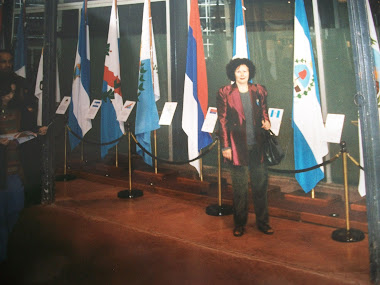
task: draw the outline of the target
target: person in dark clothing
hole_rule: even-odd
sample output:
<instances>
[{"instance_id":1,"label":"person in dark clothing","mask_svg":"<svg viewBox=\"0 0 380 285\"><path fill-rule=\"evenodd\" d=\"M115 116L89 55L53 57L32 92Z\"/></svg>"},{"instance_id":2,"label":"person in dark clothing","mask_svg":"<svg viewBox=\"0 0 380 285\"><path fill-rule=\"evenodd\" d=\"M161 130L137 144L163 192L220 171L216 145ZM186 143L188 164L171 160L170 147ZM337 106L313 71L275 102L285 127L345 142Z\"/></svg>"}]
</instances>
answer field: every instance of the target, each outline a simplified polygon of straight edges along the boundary
<instances>
[{"instance_id":1,"label":"person in dark clothing","mask_svg":"<svg viewBox=\"0 0 380 285\"><path fill-rule=\"evenodd\" d=\"M0 156L1 160L0 165L0 262L5 261L7 254L7 245L9 235L16 223L20 212L24 206L24 188L23 181L24 173L23 171L20 147L21 137L25 134L21 131L26 131L35 132L32 137L39 135L45 135L47 131L46 127L37 128L33 122L29 119L30 112L25 104L23 87L21 85L22 80L8 67L12 64L12 54L6 51L0 51Z\"/></svg>"},{"instance_id":2,"label":"person in dark clothing","mask_svg":"<svg viewBox=\"0 0 380 285\"><path fill-rule=\"evenodd\" d=\"M273 230L269 224L269 219L267 198L268 176L267 167L264 161L263 150L263 140L262 129L269 130L271 126L269 119L266 100L267 96L267 92L264 87L258 84L252 84L248 81L253 78L255 74L255 67L251 61L247 59L237 58L230 61L226 68L228 78L234 83L218 89L217 100L218 119L220 127L219 133L222 149L222 154L226 162L230 164L233 192L234 220L235 227L233 233L236 236L243 236L248 217L248 174L250 178L256 218L256 225L260 231L266 234L273 234Z\"/></svg>"}]
</instances>

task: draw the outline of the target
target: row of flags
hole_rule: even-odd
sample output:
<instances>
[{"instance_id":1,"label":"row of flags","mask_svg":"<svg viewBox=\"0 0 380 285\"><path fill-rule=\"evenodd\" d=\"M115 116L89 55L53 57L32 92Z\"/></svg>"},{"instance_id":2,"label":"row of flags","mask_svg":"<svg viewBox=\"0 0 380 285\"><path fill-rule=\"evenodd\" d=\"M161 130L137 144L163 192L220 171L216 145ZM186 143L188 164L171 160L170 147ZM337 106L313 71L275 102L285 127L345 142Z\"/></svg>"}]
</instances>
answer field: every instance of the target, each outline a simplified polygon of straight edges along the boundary
<instances>
[{"instance_id":1,"label":"row of flags","mask_svg":"<svg viewBox=\"0 0 380 285\"><path fill-rule=\"evenodd\" d=\"M294 130L294 153L295 169L303 169L322 163L324 156L328 154L328 146L325 138L316 68L305 8L303 0L295 0L294 39L293 103L292 126ZM189 23L182 121L182 127L188 138L188 158L192 159L198 156L202 149L212 142L211 135L201 131L208 107L208 94L207 75L199 13L198 1L192 0L190 8L190 19ZM156 102L160 97L156 54L150 5L150 0L144 0L140 55L138 93L135 132L137 139L145 149L151 152L151 132L160 128ZM102 145L101 155L102 159L125 132L123 123L117 119L123 108L121 89L119 45L119 22L117 0L113 0L112 4L104 67L101 114L101 143L114 141L114 144ZM91 121L85 117L90 104L90 54L87 12L87 1L83 0L77 50L73 75L72 98L69 110L69 126L74 132L82 137L91 129ZM235 0L235 14L233 52L232 58L250 58L243 0ZM323 167L314 170L296 174L296 179L305 192L311 191L324 176ZM21 19L22 12L19 20L16 59L19 72L23 72L22 62L27 62L23 57L25 46L22 40L24 23ZM380 54L375 32L372 36L376 68L380 71ZM143 157L145 162L152 165L152 159L137 147L137 152ZM80 141L70 134L71 149L75 148ZM200 164L198 160L190 163L200 172ZM374 24L369 10L369 24ZM41 98L38 92L36 83L36 97ZM374 27L369 29L374 32ZM360 193L365 195L365 191Z\"/></svg>"}]
</instances>

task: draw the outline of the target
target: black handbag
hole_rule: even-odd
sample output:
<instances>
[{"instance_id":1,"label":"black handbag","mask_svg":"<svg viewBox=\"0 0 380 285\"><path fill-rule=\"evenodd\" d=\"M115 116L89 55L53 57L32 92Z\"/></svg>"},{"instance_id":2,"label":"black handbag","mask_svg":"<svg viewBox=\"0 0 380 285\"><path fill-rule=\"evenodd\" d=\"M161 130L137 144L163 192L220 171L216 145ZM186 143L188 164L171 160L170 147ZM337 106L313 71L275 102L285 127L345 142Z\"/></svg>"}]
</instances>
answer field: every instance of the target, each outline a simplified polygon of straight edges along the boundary
<instances>
[{"instance_id":1,"label":"black handbag","mask_svg":"<svg viewBox=\"0 0 380 285\"><path fill-rule=\"evenodd\" d=\"M277 138L271 130L263 130L264 134L264 141L263 145L264 155L264 161L265 161L267 165L272 166L277 165L281 162L285 155L281 147L278 142Z\"/></svg>"}]
</instances>

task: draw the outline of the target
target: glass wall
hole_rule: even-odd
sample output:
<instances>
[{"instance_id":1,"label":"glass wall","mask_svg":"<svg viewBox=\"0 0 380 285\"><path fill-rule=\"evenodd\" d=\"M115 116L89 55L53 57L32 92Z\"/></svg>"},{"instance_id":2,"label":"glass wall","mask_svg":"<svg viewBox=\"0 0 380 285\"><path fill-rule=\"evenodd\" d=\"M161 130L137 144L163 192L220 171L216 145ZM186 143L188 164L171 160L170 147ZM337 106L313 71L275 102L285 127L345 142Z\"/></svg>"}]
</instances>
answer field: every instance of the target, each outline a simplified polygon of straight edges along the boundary
<instances>
[{"instance_id":1,"label":"glass wall","mask_svg":"<svg viewBox=\"0 0 380 285\"><path fill-rule=\"evenodd\" d=\"M294 169L293 132L291 124L293 92L293 49L294 1L275 0L255 1L245 0L245 15L251 59L256 64L257 72L254 82L264 85L268 91L268 99L269 107L284 109L284 113L279 138L281 144L284 148L286 153L285 160L276 168L283 169ZM325 84L327 102L326 106L328 113L345 114L345 121L341 140L346 141L349 153L359 160L358 143L358 129L353 121L357 121L357 108L353 100L355 92L355 74L354 74L347 6L346 1L334 1L319 0L318 5L321 24L321 31ZM209 93L209 106L216 106L215 98L217 90L224 85L229 84L225 71L225 66L232 57L235 0L199 0L201 22L203 30L205 54L208 73ZM317 59L312 0L304 0L313 44L315 58ZM331 165L332 182L342 183L343 173L341 159ZM358 168L350 162L348 166L350 184L355 184L358 180ZM330 144L330 155L333 156L340 151L340 146L336 144Z\"/></svg>"},{"instance_id":2,"label":"glass wall","mask_svg":"<svg viewBox=\"0 0 380 285\"><path fill-rule=\"evenodd\" d=\"M257 74L253 81L267 87L269 107L282 108L284 112L279 139L286 153L285 159L277 169L294 169L293 148L293 130L291 125L293 86L293 48L294 0L245 0L245 14L251 58L256 65ZM324 64L324 74L318 74L325 77L326 107L328 113L345 114L345 119L342 140L346 141L349 153L358 160L359 156L358 148L357 107L354 103L355 83L347 7L346 0L317 0L321 24L322 58L316 52L316 36L315 32L312 0L305 0L305 4L314 48L315 58ZM225 71L225 66L232 57L235 0L198 0L205 51L209 91L209 106L216 106L216 91L223 85L229 84ZM120 50L122 90L124 100L137 100L137 86L142 13L143 7L142 1L126 1L119 1L120 31ZM79 7L83 1L61 0L58 16L58 48L60 80L62 96L71 95L72 73L78 36ZM107 37L110 11L110 1L90 0L89 3L99 3L88 10L90 29L91 61L91 99L100 98L106 41ZM153 1L152 6L152 14L158 58L161 98L158 102L159 113L170 96L168 96L167 37L166 1ZM28 12L27 16L29 29L28 38L30 73L35 74L43 42L43 1L27 1ZM168 136L168 127L162 126L157 132L159 156L163 158L169 157ZM342 164L339 160L331 165L331 177L333 182L342 183ZM349 184L356 184L358 180L358 168L348 162ZM99 124L100 116L98 115L88 136L90 140L99 141ZM216 166L216 151L203 159L205 165ZM334 156L340 149L339 145L330 143L330 156ZM100 158L98 146L88 152L95 160ZM376 1L369 1L376 5L372 7L376 26L378 5ZM125 139L119 147L122 153L128 152ZM133 128L135 115L131 114L129 121ZM18 20L16 4L15 27ZM185 64L186 60L180 60L177 64ZM186 152L185 146L173 146L181 148ZM73 3L77 8L70 8ZM37 12L38 6L42 10Z\"/></svg>"},{"instance_id":3,"label":"glass wall","mask_svg":"<svg viewBox=\"0 0 380 285\"><path fill-rule=\"evenodd\" d=\"M127 100L136 101L138 80L143 3L131 3L137 1L117 1L123 3L118 5L119 14L120 40L119 44L120 56L121 78L123 101ZM57 32L57 50L61 96L71 96L72 74L75 59L78 37L78 25L83 1L60 1L58 7ZM88 14L90 42L91 80L90 93L91 101L95 99L101 99L105 55L112 1L94 1L88 5ZM157 107L160 112L165 102L168 101L167 41L166 16L166 1L153 1L151 5L154 33L157 55L161 98L157 103ZM27 0L27 18L26 16L28 39L28 68L30 76L30 85L34 87L37 70L43 44L44 10L44 3L32 3ZM168 154L168 129L163 126L157 132L158 143L160 147L160 154L165 158ZM100 111L92 123L92 128L86 135L86 139L95 142L100 142ZM100 147L96 145L90 145L86 144L84 148L85 159L92 160L100 160ZM121 155L126 154L128 150L127 136L119 145L119 151ZM62 142L63 138L63 130L59 134L57 152L62 151L62 155L58 154L58 160L63 157ZM136 109L135 107L128 121L133 132ZM19 18L18 14L20 5L16 0L15 19L14 23L17 28ZM77 158L81 150L79 146L68 155ZM107 159L114 159L113 149ZM13 37L16 38L16 30ZM96 5L90 5L96 2Z\"/></svg>"}]
</instances>

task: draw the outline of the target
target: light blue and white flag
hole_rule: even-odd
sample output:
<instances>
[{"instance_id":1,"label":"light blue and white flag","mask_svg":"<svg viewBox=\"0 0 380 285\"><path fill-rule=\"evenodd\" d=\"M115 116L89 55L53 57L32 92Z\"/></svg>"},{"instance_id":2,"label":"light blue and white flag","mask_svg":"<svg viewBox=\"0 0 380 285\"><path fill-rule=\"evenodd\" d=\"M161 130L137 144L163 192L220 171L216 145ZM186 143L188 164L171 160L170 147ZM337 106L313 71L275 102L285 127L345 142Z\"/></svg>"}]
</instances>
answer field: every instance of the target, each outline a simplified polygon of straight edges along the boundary
<instances>
[{"instance_id":1,"label":"light blue and white flag","mask_svg":"<svg viewBox=\"0 0 380 285\"><path fill-rule=\"evenodd\" d=\"M73 74L72 93L71 102L69 108L69 115L68 124L70 128L74 133L83 138L85 135L92 127L91 119L86 118L90 104L90 57L89 34L89 28L85 5L86 1L84 0L82 9L78 41L77 50ZM79 144L80 140L69 131L69 137L71 148L72 150Z\"/></svg>"},{"instance_id":2,"label":"light blue and white flag","mask_svg":"<svg viewBox=\"0 0 380 285\"><path fill-rule=\"evenodd\" d=\"M247 32L244 13L245 9L244 5L243 0L236 0L235 3L235 7L234 30L233 53L233 59L236 58L246 58L250 59L249 47L248 42Z\"/></svg>"},{"instance_id":3,"label":"light blue and white flag","mask_svg":"<svg viewBox=\"0 0 380 285\"><path fill-rule=\"evenodd\" d=\"M118 116L121 112L123 106L123 102L121 90L120 63L119 50L119 18L117 6L117 1L113 0L112 3L107 44L107 49L105 59L104 68L102 96L103 102L101 106L101 143L115 142L111 144L101 145L101 158L104 158L110 148L114 146L119 142L115 141L124 134L124 121L118 121Z\"/></svg>"},{"instance_id":4,"label":"light blue and white flag","mask_svg":"<svg viewBox=\"0 0 380 285\"><path fill-rule=\"evenodd\" d=\"M135 130L136 138L141 145L148 151L151 153L151 132L159 128L159 118L156 103L160 96L159 89L156 54L153 31L151 12L150 0L145 0L144 5L142 25L141 45L140 50L140 60L137 104ZM152 166L152 158L136 145L136 152L143 157L145 162L146 163Z\"/></svg>"},{"instance_id":5,"label":"light blue and white flag","mask_svg":"<svg viewBox=\"0 0 380 285\"><path fill-rule=\"evenodd\" d=\"M27 52L25 34L25 4L26 3L22 2L20 12L18 25L17 36L16 44L15 48L14 65L14 72L18 75L24 78L26 78L26 62Z\"/></svg>"},{"instance_id":6,"label":"light blue and white flag","mask_svg":"<svg viewBox=\"0 0 380 285\"><path fill-rule=\"evenodd\" d=\"M323 162L323 157L328 154L328 146L326 140L325 132L321 109L318 82L308 24L303 0L295 0L295 7L294 36L294 66L293 81L294 85L293 94L293 119L292 124L294 131L294 150L295 168L296 170L308 168L319 164ZM320 180L324 178L324 169L321 167L311 171L296 174L296 179L304 191L308 192L314 188Z\"/></svg>"}]
</instances>

